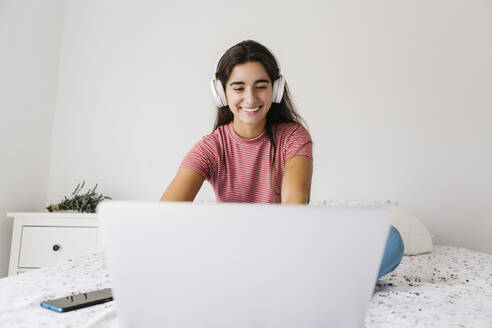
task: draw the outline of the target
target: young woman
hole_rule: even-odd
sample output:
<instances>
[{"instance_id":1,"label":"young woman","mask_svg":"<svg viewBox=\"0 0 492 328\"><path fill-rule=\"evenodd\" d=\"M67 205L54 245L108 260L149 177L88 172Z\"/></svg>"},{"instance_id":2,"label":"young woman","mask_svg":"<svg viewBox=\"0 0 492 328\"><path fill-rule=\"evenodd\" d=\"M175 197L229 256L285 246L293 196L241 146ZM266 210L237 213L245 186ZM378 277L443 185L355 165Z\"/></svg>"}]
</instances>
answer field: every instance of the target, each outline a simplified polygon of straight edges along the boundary
<instances>
[{"instance_id":1,"label":"young woman","mask_svg":"<svg viewBox=\"0 0 492 328\"><path fill-rule=\"evenodd\" d=\"M204 181L209 181L214 189L217 201L222 202L274 203L291 204L309 204L313 165L312 144L310 135L303 125L303 121L295 109L278 63L272 53L264 46L254 41L249 40L238 43L226 51L219 60L212 84L212 88L217 104L217 115L215 125L212 133L203 137L184 158L175 177L162 196L161 201L193 201ZM390 231L378 278L394 270L400 262L403 255L403 243L397 230L392 226Z\"/></svg>"},{"instance_id":2,"label":"young woman","mask_svg":"<svg viewBox=\"0 0 492 328\"><path fill-rule=\"evenodd\" d=\"M213 132L202 138L184 158L176 175L162 197L161 201L192 201L201 187L204 180L209 181L213 187L218 202L278 203L289 204L309 204L313 163L311 136L303 126L290 98L286 83L280 73L280 68L273 54L261 44L248 40L239 43L232 47L220 58L212 85L217 104L217 116Z\"/></svg>"}]
</instances>

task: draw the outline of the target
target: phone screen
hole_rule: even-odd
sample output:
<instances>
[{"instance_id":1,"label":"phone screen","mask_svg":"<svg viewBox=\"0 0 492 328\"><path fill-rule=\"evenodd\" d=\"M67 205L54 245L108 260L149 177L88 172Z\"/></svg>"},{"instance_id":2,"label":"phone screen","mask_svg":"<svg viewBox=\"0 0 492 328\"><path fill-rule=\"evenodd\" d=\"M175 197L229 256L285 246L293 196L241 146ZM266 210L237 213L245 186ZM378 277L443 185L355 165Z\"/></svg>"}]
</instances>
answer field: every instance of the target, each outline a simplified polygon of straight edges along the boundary
<instances>
[{"instance_id":1,"label":"phone screen","mask_svg":"<svg viewBox=\"0 0 492 328\"><path fill-rule=\"evenodd\" d=\"M42 307L58 312L65 312L98 304L108 302L113 300L111 289L107 288L102 290L94 291L65 297L46 301L41 303Z\"/></svg>"}]
</instances>

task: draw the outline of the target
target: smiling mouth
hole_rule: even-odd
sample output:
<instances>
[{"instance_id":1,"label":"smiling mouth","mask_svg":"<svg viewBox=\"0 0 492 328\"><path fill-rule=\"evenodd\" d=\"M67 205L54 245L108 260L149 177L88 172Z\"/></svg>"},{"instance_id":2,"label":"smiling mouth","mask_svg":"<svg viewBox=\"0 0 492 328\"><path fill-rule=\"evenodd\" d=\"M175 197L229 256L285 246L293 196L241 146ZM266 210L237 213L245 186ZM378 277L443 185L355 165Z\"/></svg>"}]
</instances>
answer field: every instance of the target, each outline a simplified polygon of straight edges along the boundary
<instances>
[{"instance_id":1,"label":"smiling mouth","mask_svg":"<svg viewBox=\"0 0 492 328\"><path fill-rule=\"evenodd\" d=\"M257 111L262 107L260 106L252 108L243 107L239 107L243 110L247 112L255 112Z\"/></svg>"}]
</instances>

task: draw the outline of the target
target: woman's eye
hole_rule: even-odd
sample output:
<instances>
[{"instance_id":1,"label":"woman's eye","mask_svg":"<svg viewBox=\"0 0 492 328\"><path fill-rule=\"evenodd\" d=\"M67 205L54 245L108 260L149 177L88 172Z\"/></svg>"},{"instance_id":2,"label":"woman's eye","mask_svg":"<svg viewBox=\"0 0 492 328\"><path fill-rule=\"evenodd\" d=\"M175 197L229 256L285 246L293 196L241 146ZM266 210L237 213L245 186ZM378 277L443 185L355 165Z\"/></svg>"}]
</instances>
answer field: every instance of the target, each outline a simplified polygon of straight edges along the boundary
<instances>
[{"instance_id":1,"label":"woman's eye","mask_svg":"<svg viewBox=\"0 0 492 328\"><path fill-rule=\"evenodd\" d=\"M268 87L266 86L257 86L256 89L265 89ZM243 88L235 88L232 90L237 91L242 91L245 89Z\"/></svg>"}]
</instances>

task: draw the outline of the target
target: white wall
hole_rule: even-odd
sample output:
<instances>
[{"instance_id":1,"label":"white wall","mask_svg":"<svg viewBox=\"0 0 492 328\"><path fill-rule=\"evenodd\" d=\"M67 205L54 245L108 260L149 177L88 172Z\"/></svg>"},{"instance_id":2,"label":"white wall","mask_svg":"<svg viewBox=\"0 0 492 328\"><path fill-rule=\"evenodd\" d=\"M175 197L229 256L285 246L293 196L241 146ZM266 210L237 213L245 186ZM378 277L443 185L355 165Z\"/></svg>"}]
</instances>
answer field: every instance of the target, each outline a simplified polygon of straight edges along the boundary
<instances>
[{"instance_id":1,"label":"white wall","mask_svg":"<svg viewBox=\"0 0 492 328\"><path fill-rule=\"evenodd\" d=\"M51 132L55 103L57 73L63 10L63 3L58 0L2 0L0 6L0 178L0 278L7 275L12 228L12 220L4 218L7 211L39 211L44 209L47 192L51 141Z\"/></svg>"},{"instance_id":2,"label":"white wall","mask_svg":"<svg viewBox=\"0 0 492 328\"><path fill-rule=\"evenodd\" d=\"M67 1L51 159L48 200L54 203L70 192L84 178L90 186L99 183L99 191L116 199L157 200L174 175L183 156L200 137L211 130L215 112L209 86L217 56L228 47L242 39L255 39L270 47L278 57L299 109L309 125L315 144L315 168L312 199L330 199L395 200L422 219L436 236L435 242L462 246L491 253L492 209L491 193L492 177L492 131L489 127L492 120L492 45L489 41L492 28L492 4L488 1L439 0L433 1L307 1L297 2L251 0L242 2L220 1L73 1ZM213 198L208 184L198 198Z\"/></svg>"}]
</instances>

